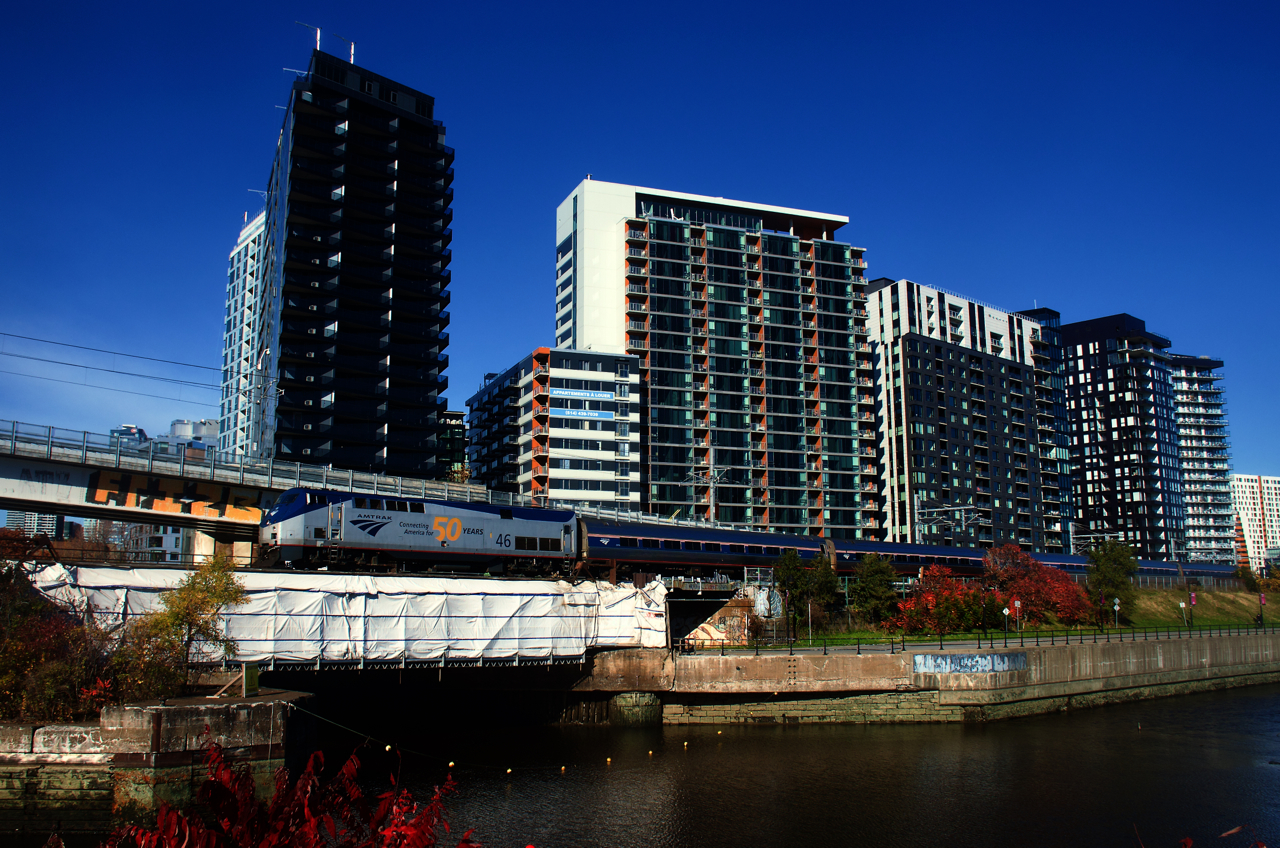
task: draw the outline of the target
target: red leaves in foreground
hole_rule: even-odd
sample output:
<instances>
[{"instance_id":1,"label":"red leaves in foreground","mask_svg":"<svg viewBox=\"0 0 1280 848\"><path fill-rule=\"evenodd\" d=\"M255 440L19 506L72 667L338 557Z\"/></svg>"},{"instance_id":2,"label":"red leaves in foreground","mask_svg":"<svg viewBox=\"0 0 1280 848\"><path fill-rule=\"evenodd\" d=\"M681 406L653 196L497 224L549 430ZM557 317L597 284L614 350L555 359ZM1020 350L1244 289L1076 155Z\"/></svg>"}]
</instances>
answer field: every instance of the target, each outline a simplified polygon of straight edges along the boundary
<instances>
[{"instance_id":1,"label":"red leaves in foreground","mask_svg":"<svg viewBox=\"0 0 1280 848\"><path fill-rule=\"evenodd\" d=\"M371 811L356 779L360 763L354 753L331 780L322 784L323 754L314 752L301 776L290 786L286 770L276 772L274 796L268 805L255 797L253 779L248 766L230 764L219 745L210 742L206 754L208 777L196 796L204 820L161 804L154 830L130 825L114 832L107 843L107 848L324 848L432 848L449 832L442 797L457 790L451 776L426 804L417 802L408 790L397 787L377 797L377 808ZM457 848L480 848L467 831Z\"/></svg>"}]
</instances>

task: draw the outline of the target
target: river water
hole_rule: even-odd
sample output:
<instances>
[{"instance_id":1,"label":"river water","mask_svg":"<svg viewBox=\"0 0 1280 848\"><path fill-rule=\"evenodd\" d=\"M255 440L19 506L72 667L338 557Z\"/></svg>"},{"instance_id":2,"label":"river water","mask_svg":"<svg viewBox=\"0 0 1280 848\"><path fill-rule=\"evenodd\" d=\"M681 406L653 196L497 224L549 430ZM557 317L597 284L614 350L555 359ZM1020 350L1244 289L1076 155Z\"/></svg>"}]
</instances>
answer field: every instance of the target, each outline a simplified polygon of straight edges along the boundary
<instances>
[{"instance_id":1,"label":"river water","mask_svg":"<svg viewBox=\"0 0 1280 848\"><path fill-rule=\"evenodd\" d=\"M1269 845L1280 841L1280 685L1163 699L982 725L738 726L628 730L593 727L540 728L492 726L410 733L394 730L405 753L400 767L405 784L424 793L443 777L450 759L461 793L448 801L449 819L454 828L473 828L485 846L680 848L715 846L1136 846L1135 826L1144 846L1173 846L1187 836L1197 845L1246 845L1245 834L1221 840L1217 835L1238 825L1251 825ZM373 780L395 767L396 759L380 750L366 757L365 776ZM342 733L328 732L326 748L342 747Z\"/></svg>"}]
</instances>

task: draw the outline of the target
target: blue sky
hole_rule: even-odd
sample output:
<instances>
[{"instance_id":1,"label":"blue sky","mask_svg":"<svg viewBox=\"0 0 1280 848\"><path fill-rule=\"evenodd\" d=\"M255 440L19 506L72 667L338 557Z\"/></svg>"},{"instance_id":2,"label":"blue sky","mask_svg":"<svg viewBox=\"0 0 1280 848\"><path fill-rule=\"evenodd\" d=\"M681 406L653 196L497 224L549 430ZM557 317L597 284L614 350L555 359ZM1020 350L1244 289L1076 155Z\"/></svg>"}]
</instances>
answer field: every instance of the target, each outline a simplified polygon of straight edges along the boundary
<instances>
[{"instance_id":1,"label":"blue sky","mask_svg":"<svg viewBox=\"0 0 1280 848\"><path fill-rule=\"evenodd\" d=\"M292 67L305 67L314 36L294 20L321 25L329 52L346 52L332 32L357 40L357 63L431 94L457 153L449 400L459 410L487 370L499 370L552 338L554 207L583 176L846 214L852 223L838 234L867 250L870 276L906 277L1012 309L1049 304L1071 321L1127 310L1175 341L1175 351L1224 358L1236 471L1280 475L1278 376L1271 358L1280 281L1278 116L1280 8L1273 4L687 4L641 4L349 4L330 3L23 5L9 14L5 203L0 211L0 331L216 367L220 353L226 258L244 213L256 211L276 143ZM172 418L213 415L217 408L0 374L0 418L100 431L125 421L163 432ZM2 355L0 369L216 404L216 392ZM3 338L1 352L207 382L214 372L175 368Z\"/></svg>"}]
</instances>

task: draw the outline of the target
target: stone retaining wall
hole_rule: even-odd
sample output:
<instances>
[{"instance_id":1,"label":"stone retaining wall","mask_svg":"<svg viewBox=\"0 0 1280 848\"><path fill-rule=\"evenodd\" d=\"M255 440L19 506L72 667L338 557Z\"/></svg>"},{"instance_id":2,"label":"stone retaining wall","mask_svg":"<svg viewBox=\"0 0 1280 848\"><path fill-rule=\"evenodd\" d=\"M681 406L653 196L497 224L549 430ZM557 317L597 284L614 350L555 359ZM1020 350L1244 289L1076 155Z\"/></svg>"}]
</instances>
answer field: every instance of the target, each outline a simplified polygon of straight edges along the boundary
<instances>
[{"instance_id":1,"label":"stone retaining wall","mask_svg":"<svg viewBox=\"0 0 1280 848\"><path fill-rule=\"evenodd\" d=\"M673 725L743 723L758 724L843 723L908 723L957 722L965 720L964 707L940 704L937 691L905 691L841 696L805 697L788 696L775 699L755 701L681 697L678 702L669 700L663 704L662 722Z\"/></svg>"},{"instance_id":2,"label":"stone retaining wall","mask_svg":"<svg viewBox=\"0 0 1280 848\"><path fill-rule=\"evenodd\" d=\"M249 699L189 699L106 708L97 723L64 725L0 724L0 833L25 831L106 832L119 815L152 810L161 800L177 807L185 806L207 774L203 761L205 740L217 741L236 760L249 766L261 795L272 791L274 772L286 762L295 733L290 731L289 704L310 697L298 692L266 692Z\"/></svg>"}]
</instances>

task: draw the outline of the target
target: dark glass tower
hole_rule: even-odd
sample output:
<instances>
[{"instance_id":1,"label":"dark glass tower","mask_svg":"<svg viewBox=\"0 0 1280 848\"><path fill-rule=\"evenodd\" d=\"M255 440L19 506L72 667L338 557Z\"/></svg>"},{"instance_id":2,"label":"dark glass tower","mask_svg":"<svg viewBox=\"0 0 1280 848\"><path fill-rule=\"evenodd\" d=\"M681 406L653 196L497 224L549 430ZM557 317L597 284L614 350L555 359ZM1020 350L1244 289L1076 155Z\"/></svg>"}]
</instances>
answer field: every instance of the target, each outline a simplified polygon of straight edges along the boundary
<instances>
[{"instance_id":1,"label":"dark glass tower","mask_svg":"<svg viewBox=\"0 0 1280 848\"><path fill-rule=\"evenodd\" d=\"M1169 339L1148 330L1144 321L1126 313L1061 325L1060 330L1065 357L1072 478L1079 533L1086 536L1114 538L1134 548L1141 558L1164 560L1185 554L1185 518L1178 428L1176 420Z\"/></svg>"},{"instance_id":2,"label":"dark glass tower","mask_svg":"<svg viewBox=\"0 0 1280 848\"><path fill-rule=\"evenodd\" d=\"M263 400L264 450L280 458L349 469L415 476L436 476L442 472L438 451L447 361L451 205L454 151L444 144L445 128L433 115L433 98L318 50L306 74L294 82L270 180L267 207L268 348L263 358L267 391Z\"/></svg>"}]
</instances>

